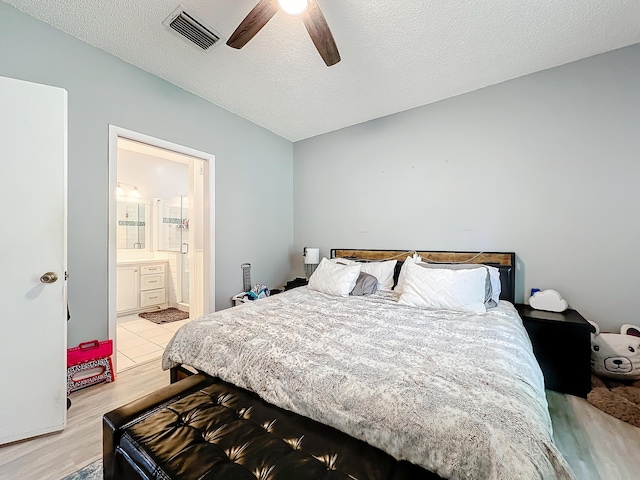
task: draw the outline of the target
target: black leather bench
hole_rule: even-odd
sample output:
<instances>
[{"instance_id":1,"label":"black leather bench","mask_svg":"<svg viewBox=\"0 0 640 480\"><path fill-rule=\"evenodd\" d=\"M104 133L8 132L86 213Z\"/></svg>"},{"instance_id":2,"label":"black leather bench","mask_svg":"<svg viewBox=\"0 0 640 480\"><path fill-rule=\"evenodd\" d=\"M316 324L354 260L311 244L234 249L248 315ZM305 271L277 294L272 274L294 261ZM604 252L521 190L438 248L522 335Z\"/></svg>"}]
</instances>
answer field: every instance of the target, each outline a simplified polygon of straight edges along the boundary
<instances>
[{"instance_id":1,"label":"black leather bench","mask_svg":"<svg viewBox=\"0 0 640 480\"><path fill-rule=\"evenodd\" d=\"M256 395L227 383L204 375L194 375L106 414L103 419L103 455L105 480L150 479L171 479L298 480L307 479L330 480L344 479L371 480L431 480L439 477L407 462L396 460L382 451L332 428L265 402Z\"/></svg>"}]
</instances>

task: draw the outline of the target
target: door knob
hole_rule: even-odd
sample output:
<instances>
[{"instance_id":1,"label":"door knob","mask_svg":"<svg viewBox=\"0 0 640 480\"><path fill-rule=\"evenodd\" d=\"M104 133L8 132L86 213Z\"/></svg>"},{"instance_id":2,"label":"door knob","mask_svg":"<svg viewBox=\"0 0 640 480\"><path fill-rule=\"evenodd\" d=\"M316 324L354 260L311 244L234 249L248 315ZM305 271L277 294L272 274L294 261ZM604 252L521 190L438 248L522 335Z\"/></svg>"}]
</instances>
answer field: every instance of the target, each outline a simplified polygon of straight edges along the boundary
<instances>
[{"instance_id":1,"label":"door knob","mask_svg":"<svg viewBox=\"0 0 640 480\"><path fill-rule=\"evenodd\" d=\"M58 275L54 272L47 272L40 277L40 281L43 283L47 284L54 283L58 280Z\"/></svg>"}]
</instances>

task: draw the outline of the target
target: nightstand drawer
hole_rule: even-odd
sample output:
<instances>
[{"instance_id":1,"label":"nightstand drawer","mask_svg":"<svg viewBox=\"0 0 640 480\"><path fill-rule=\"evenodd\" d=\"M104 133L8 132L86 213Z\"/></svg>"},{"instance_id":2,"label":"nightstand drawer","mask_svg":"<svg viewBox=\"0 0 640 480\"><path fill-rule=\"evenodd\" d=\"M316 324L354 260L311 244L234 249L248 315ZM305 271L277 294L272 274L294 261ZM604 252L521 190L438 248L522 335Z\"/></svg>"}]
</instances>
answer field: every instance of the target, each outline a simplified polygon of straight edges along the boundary
<instances>
[{"instance_id":1,"label":"nightstand drawer","mask_svg":"<svg viewBox=\"0 0 640 480\"><path fill-rule=\"evenodd\" d=\"M534 349L534 353L538 354L559 355L566 357L569 361L577 356L584 356L586 350L590 358L590 353L589 348L585 348L585 341L590 339L588 330L560 324L550 324L529 319L525 316L522 320L531 340ZM574 338L578 341L567 342L568 338Z\"/></svg>"}]
</instances>

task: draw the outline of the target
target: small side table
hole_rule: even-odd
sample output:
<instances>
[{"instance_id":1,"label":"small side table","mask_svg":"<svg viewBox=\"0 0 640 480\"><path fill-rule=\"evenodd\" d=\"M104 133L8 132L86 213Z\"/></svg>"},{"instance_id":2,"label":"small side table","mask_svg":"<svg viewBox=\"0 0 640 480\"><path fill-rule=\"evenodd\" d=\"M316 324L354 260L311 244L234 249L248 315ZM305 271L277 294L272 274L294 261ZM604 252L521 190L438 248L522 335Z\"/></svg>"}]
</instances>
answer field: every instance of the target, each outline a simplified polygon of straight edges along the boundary
<instances>
[{"instance_id":1,"label":"small side table","mask_svg":"<svg viewBox=\"0 0 640 480\"><path fill-rule=\"evenodd\" d=\"M232 304L234 307L247 302L252 301L245 296L245 292L240 292L232 297Z\"/></svg>"},{"instance_id":2,"label":"small side table","mask_svg":"<svg viewBox=\"0 0 640 480\"><path fill-rule=\"evenodd\" d=\"M243 303L247 303L256 301L258 300L252 300L244 293L246 292L240 292L232 297L232 306L237 306ZM271 292L269 296L277 295L283 291L279 289L273 289L269 291Z\"/></svg>"},{"instance_id":3,"label":"small side table","mask_svg":"<svg viewBox=\"0 0 640 480\"><path fill-rule=\"evenodd\" d=\"M516 307L532 342L534 353L543 373L545 380L545 387L551 390L582 397L586 397L591 388L590 345L590 324L575 310L569 309L560 313L536 310L527 305L517 303Z\"/></svg>"},{"instance_id":4,"label":"small side table","mask_svg":"<svg viewBox=\"0 0 640 480\"><path fill-rule=\"evenodd\" d=\"M305 278L298 277L290 281L288 281L284 288L285 291L298 287L302 286L306 286L308 284L308 280Z\"/></svg>"}]
</instances>

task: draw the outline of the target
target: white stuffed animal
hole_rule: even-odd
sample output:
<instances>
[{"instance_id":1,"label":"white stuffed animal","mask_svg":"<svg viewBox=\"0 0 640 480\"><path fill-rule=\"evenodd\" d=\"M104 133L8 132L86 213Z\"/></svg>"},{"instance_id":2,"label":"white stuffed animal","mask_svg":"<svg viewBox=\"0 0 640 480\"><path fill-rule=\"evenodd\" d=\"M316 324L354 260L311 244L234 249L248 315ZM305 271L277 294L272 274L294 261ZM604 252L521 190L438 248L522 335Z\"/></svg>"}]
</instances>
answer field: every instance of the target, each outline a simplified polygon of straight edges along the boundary
<instances>
[{"instance_id":1,"label":"white stuffed animal","mask_svg":"<svg viewBox=\"0 0 640 480\"><path fill-rule=\"evenodd\" d=\"M635 380L640 379L640 327L629 325L622 325L620 334L610 333L600 333L599 327L596 323L589 321L592 326L591 343L591 363L592 371L599 376L625 380Z\"/></svg>"}]
</instances>

